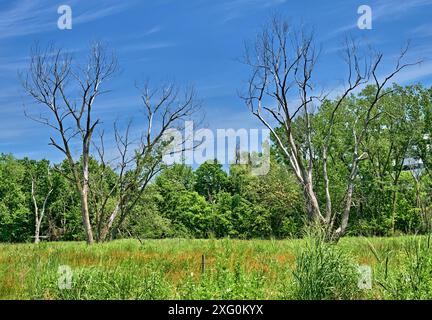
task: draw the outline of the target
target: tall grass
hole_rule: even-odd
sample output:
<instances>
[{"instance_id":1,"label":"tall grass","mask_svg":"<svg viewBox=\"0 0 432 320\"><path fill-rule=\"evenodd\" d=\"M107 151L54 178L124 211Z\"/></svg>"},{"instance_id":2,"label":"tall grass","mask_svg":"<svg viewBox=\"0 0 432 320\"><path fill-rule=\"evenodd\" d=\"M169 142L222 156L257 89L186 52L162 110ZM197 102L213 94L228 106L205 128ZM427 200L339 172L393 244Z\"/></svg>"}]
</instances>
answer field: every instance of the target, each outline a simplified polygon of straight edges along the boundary
<instances>
[{"instance_id":1,"label":"tall grass","mask_svg":"<svg viewBox=\"0 0 432 320\"><path fill-rule=\"evenodd\" d=\"M325 241L325 236L323 232L315 230L306 237L304 246L300 249L297 255L295 268L293 272L293 299L309 300L340 299L354 299L360 297L360 291L358 287L359 274L356 266L351 257L345 252L344 252L335 244Z\"/></svg>"},{"instance_id":2,"label":"tall grass","mask_svg":"<svg viewBox=\"0 0 432 320\"><path fill-rule=\"evenodd\" d=\"M90 246L78 242L27 244L0 244L0 299L360 299L432 299L432 255L428 239L424 237L376 238L344 238L337 245L326 243L321 237L311 234L300 240L254 240L246 241L225 239L221 240L190 240L182 239L148 240L141 243L131 240L124 240ZM371 290L361 290L357 287L358 277L357 264L367 264L373 268L373 286ZM58 267L68 265L73 271L71 289L60 289L58 285L59 278ZM201 255L206 257L205 273L201 273Z\"/></svg>"},{"instance_id":3,"label":"tall grass","mask_svg":"<svg viewBox=\"0 0 432 320\"><path fill-rule=\"evenodd\" d=\"M430 240L430 236L426 237L419 237L409 238L401 241L400 251L398 255L392 254L393 250L387 250L387 254L384 261L381 261L381 277L377 281L382 288L384 296L391 299L400 299L404 300L413 299L431 299L432 295L432 250Z\"/></svg>"}]
</instances>

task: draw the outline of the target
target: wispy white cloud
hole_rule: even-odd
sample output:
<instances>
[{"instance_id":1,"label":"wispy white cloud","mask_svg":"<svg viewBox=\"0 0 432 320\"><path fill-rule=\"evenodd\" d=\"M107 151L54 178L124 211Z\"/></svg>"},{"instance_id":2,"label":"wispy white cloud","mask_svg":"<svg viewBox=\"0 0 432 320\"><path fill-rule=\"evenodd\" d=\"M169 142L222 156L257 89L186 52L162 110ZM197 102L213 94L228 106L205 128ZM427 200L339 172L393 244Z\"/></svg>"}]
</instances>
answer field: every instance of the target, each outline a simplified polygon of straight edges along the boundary
<instances>
[{"instance_id":1,"label":"wispy white cloud","mask_svg":"<svg viewBox=\"0 0 432 320\"><path fill-rule=\"evenodd\" d=\"M141 42L143 43L138 42L130 44L127 44L121 47L118 51L121 52L139 51L152 50L166 48L173 47L177 45L173 42L169 42L157 41L155 42Z\"/></svg>"},{"instance_id":2,"label":"wispy white cloud","mask_svg":"<svg viewBox=\"0 0 432 320\"><path fill-rule=\"evenodd\" d=\"M387 87L392 86L393 83L397 83L400 85L407 85L422 81L426 78L432 76L432 61L427 61L417 65L411 66L404 69L394 76L391 81L387 83ZM330 99L334 99L342 94L347 89L347 85L340 82L332 88L327 88L323 89L328 95L326 96ZM381 83L389 73L382 72L378 75L378 79ZM364 89L365 85L356 88L352 93L358 93ZM368 83L373 85L373 82Z\"/></svg>"},{"instance_id":3,"label":"wispy white cloud","mask_svg":"<svg viewBox=\"0 0 432 320\"><path fill-rule=\"evenodd\" d=\"M402 71L397 75L395 77L394 81L402 84L406 84L419 81L420 80L432 75L432 61L427 61L415 66L405 69Z\"/></svg>"},{"instance_id":4,"label":"wispy white cloud","mask_svg":"<svg viewBox=\"0 0 432 320\"><path fill-rule=\"evenodd\" d=\"M15 73L19 70L22 69L28 65L28 59L24 58L25 57L20 58L8 57L0 57L0 70L3 74L6 73Z\"/></svg>"},{"instance_id":5,"label":"wispy white cloud","mask_svg":"<svg viewBox=\"0 0 432 320\"><path fill-rule=\"evenodd\" d=\"M57 10L59 4L49 0L23 0L17 1L10 5L6 5L0 13L0 39L10 38L52 31L56 30L58 17ZM87 23L109 16L119 13L134 4L134 1L119 5L113 0L102 0L89 6L89 4L76 0L72 0L68 2L72 9L73 25Z\"/></svg>"},{"instance_id":6,"label":"wispy white cloud","mask_svg":"<svg viewBox=\"0 0 432 320\"><path fill-rule=\"evenodd\" d=\"M423 37L431 37L432 35L432 24L425 24L420 26L419 26L412 30L411 33L416 36Z\"/></svg>"},{"instance_id":7,"label":"wispy white cloud","mask_svg":"<svg viewBox=\"0 0 432 320\"><path fill-rule=\"evenodd\" d=\"M432 5L432 0L419 0L401 1L397 1L397 5L394 0L381 0L373 4L369 4L372 10L373 22L379 20L394 20L398 19L402 15L406 15L411 10L418 8ZM353 23L343 26L335 30L331 35L334 35L351 30L357 28L357 21L354 21Z\"/></svg>"},{"instance_id":8,"label":"wispy white cloud","mask_svg":"<svg viewBox=\"0 0 432 320\"><path fill-rule=\"evenodd\" d=\"M28 68L31 58L29 55L25 56L19 56L13 55L15 56L9 55L11 56L0 56L0 77L3 76L9 77L13 74L14 75L18 75L16 73L24 70ZM74 56L74 54L81 51L87 47L82 47L71 48L63 49L62 47L62 52L69 55Z\"/></svg>"},{"instance_id":9,"label":"wispy white cloud","mask_svg":"<svg viewBox=\"0 0 432 320\"><path fill-rule=\"evenodd\" d=\"M162 26L158 25L155 25L143 31L137 32L133 34L130 34L125 37L124 37L120 40L124 40L124 41L128 39L133 40L128 42L132 42L138 40L136 39L141 39L155 34L161 32L159 31L163 30Z\"/></svg>"},{"instance_id":10,"label":"wispy white cloud","mask_svg":"<svg viewBox=\"0 0 432 320\"><path fill-rule=\"evenodd\" d=\"M113 15L125 10L130 6L124 3L120 4L107 5L109 6L105 7L104 7L98 3L98 8L94 7L81 14L80 14L73 19L73 23L76 24L86 23L101 19L105 17ZM99 9L100 6L103 9Z\"/></svg>"},{"instance_id":11,"label":"wispy white cloud","mask_svg":"<svg viewBox=\"0 0 432 320\"><path fill-rule=\"evenodd\" d=\"M222 12L223 10L224 17L221 22L226 23L230 21L241 17L247 14L252 10L263 9L283 4L287 2L287 0L234 0L230 1L220 1L217 5Z\"/></svg>"},{"instance_id":12,"label":"wispy white cloud","mask_svg":"<svg viewBox=\"0 0 432 320\"><path fill-rule=\"evenodd\" d=\"M0 13L0 39L5 38L19 36L41 32L49 29L51 24L55 27L55 24L49 23L47 18L52 8L47 6L43 6L42 2L27 0L22 0L24 1L16 2L1 12Z\"/></svg>"},{"instance_id":13,"label":"wispy white cloud","mask_svg":"<svg viewBox=\"0 0 432 320\"><path fill-rule=\"evenodd\" d=\"M281 4L286 2L288 0L234 0L230 1L225 1L222 5L227 9L232 9L243 8L246 6L268 7L275 5Z\"/></svg>"},{"instance_id":14,"label":"wispy white cloud","mask_svg":"<svg viewBox=\"0 0 432 320\"><path fill-rule=\"evenodd\" d=\"M369 47L372 47L379 44L381 44L386 41L382 39L377 37L373 37L375 38L360 38L356 43L357 49L364 50L368 50ZM326 45L323 46L323 51L321 51L325 54L332 54L336 53L341 54L345 52L346 48L346 44L344 41L340 41L338 44L330 46L326 44Z\"/></svg>"},{"instance_id":15,"label":"wispy white cloud","mask_svg":"<svg viewBox=\"0 0 432 320\"><path fill-rule=\"evenodd\" d=\"M156 26L155 26L152 28L146 31L143 35L146 36L156 33L162 30L162 27L158 25Z\"/></svg>"}]
</instances>

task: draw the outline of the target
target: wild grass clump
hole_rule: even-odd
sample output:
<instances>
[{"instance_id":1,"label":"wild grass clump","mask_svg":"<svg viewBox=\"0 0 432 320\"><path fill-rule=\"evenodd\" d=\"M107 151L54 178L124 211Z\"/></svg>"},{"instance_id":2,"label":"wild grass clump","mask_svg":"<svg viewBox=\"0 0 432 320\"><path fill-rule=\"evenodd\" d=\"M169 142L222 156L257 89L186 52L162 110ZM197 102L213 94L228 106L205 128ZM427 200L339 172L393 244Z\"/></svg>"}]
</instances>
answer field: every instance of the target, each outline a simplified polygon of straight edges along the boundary
<instances>
[{"instance_id":1,"label":"wild grass clump","mask_svg":"<svg viewBox=\"0 0 432 320\"><path fill-rule=\"evenodd\" d=\"M388 254L381 264L381 276L378 282L383 289L383 293L385 297L390 299L407 300L413 299L418 300L432 298L432 251L430 236L426 238L422 237L417 237L405 240L402 245L403 250L397 255Z\"/></svg>"},{"instance_id":2,"label":"wild grass clump","mask_svg":"<svg viewBox=\"0 0 432 320\"><path fill-rule=\"evenodd\" d=\"M293 271L292 299L308 300L355 299L360 297L360 290L358 287L359 274L356 266L349 255L338 248L337 244L326 242L323 232L314 232L309 234L305 240L304 246L297 251L295 267Z\"/></svg>"}]
</instances>

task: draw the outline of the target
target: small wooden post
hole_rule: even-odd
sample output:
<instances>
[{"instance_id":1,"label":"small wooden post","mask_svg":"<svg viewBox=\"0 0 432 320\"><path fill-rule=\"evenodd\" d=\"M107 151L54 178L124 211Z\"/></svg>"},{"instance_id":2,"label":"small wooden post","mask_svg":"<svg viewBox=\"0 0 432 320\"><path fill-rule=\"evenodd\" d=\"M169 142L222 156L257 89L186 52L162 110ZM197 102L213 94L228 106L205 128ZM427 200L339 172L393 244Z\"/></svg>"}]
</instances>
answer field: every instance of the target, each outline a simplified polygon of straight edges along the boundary
<instances>
[{"instance_id":1,"label":"small wooden post","mask_svg":"<svg viewBox=\"0 0 432 320\"><path fill-rule=\"evenodd\" d=\"M205 272L205 265L206 263L205 256L206 255L202 254L201 261L201 274L204 274Z\"/></svg>"}]
</instances>

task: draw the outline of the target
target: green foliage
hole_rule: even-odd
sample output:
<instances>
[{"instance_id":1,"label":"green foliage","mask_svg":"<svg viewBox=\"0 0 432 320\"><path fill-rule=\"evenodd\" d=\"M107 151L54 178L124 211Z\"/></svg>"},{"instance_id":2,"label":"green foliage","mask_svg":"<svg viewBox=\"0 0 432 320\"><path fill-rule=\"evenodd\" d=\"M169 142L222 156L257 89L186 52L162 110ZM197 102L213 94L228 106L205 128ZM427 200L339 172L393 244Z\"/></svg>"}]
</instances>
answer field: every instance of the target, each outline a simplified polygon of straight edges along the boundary
<instances>
[{"instance_id":1,"label":"green foliage","mask_svg":"<svg viewBox=\"0 0 432 320\"><path fill-rule=\"evenodd\" d=\"M213 203L216 196L219 192L223 191L228 189L228 177L226 173L222 168L222 165L214 161L208 161L199 166L195 172L196 181L195 184L195 190L201 195L205 197L208 202Z\"/></svg>"},{"instance_id":2,"label":"green foliage","mask_svg":"<svg viewBox=\"0 0 432 320\"><path fill-rule=\"evenodd\" d=\"M211 212L211 206L206 201L204 197L193 191L181 191L172 195L170 199L166 204L167 208L164 213L172 222L176 227L177 230L184 236L191 236L201 238L206 237L209 231Z\"/></svg>"},{"instance_id":3,"label":"green foliage","mask_svg":"<svg viewBox=\"0 0 432 320\"><path fill-rule=\"evenodd\" d=\"M38 161L26 159L18 160L9 155L1 155L0 160L0 202L0 242L26 242L31 241L34 234L35 222L34 206L31 192L32 178L35 183L35 198L40 209L51 187L53 191L47 201L45 216L42 222L41 235L48 234L49 225L60 228L67 221L67 227L62 235L62 239L74 240L81 239L82 232L79 203L74 190L64 176L52 169L49 162L45 160Z\"/></svg>"},{"instance_id":4,"label":"green foliage","mask_svg":"<svg viewBox=\"0 0 432 320\"><path fill-rule=\"evenodd\" d=\"M113 237L164 238L168 237L267 238L300 237L306 211L304 194L287 160L277 145L273 143L269 172L262 176L254 176L251 171L259 162L251 155L246 155L247 164L233 164L226 168L214 160L204 163L194 170L189 165L157 166L158 173L141 192L140 176L146 175L149 163L153 164L156 158L140 159L137 169L128 171L119 184L119 172L91 158L90 165L90 189L89 202L91 223L96 233L108 219L118 203L121 188L127 183L128 187L122 197L122 209L133 203L126 215L120 214L115 220L111 231ZM348 235L389 236L397 234L426 233L432 231L432 191L430 142L432 123L432 90L418 85L402 87L393 84L373 111L372 118L359 150L364 156L359 164L358 174L354 182L354 190L348 230ZM11 155L0 155L0 242L27 242L32 240L35 227L34 207L31 194L31 182L34 177L36 201L40 207L51 187L53 191L47 202L47 210L41 226L41 235L50 236L50 240L83 240L83 234L80 199L75 186L70 180L71 171L67 161L54 165L45 160L16 159ZM336 215L336 226L343 210L353 148L353 129L358 131L367 111L366 107L375 94L375 87L369 86L359 93L351 95L341 104L335 117L328 152L328 170L333 211ZM328 130L328 123L335 101L328 100L311 116L315 159L313 169L314 186L322 212L325 212L325 193L322 172L322 150ZM305 119L300 113L294 120L293 131L301 145L304 141ZM421 159L425 169L411 171L404 163L406 158Z\"/></svg>"},{"instance_id":5,"label":"green foliage","mask_svg":"<svg viewBox=\"0 0 432 320\"><path fill-rule=\"evenodd\" d=\"M26 178L26 170L22 163L18 162L10 155L1 155L0 160L0 241L4 242L15 241L28 241L28 237L32 234L32 222L30 206L30 184L25 184Z\"/></svg>"},{"instance_id":6,"label":"green foliage","mask_svg":"<svg viewBox=\"0 0 432 320\"><path fill-rule=\"evenodd\" d=\"M171 221L159 211L158 203L164 200L162 197L154 186L150 186L144 193L142 198L128 217L126 223L126 230L130 232L134 236L141 238L164 238L173 236L174 230L173 232Z\"/></svg>"}]
</instances>

